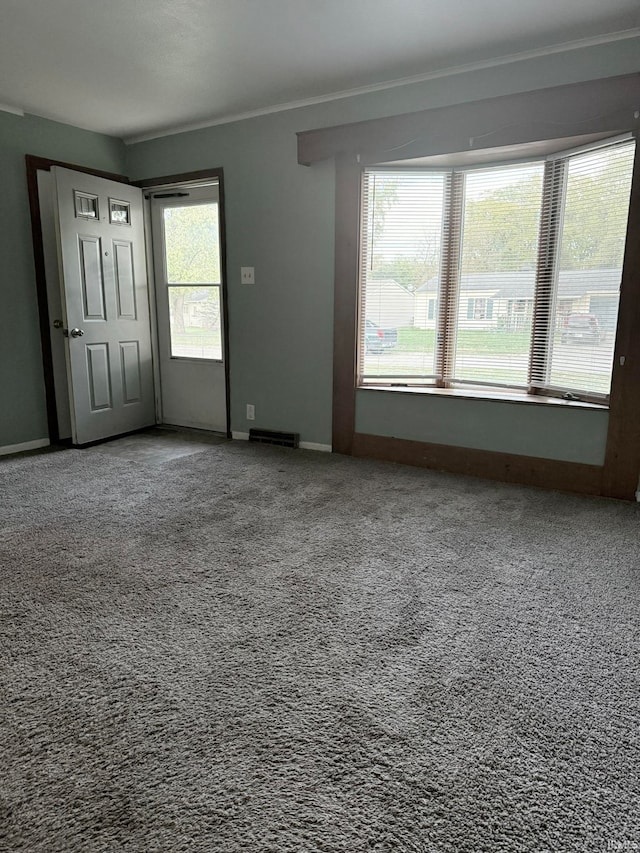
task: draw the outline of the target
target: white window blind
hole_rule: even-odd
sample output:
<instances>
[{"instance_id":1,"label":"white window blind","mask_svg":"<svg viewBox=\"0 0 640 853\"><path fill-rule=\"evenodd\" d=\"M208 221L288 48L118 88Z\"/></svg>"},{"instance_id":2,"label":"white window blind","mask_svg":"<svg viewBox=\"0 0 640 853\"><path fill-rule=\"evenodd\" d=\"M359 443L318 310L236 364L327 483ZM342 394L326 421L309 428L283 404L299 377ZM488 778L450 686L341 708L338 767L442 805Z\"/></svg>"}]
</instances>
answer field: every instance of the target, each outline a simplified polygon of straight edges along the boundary
<instances>
[{"instance_id":1,"label":"white window blind","mask_svg":"<svg viewBox=\"0 0 640 853\"><path fill-rule=\"evenodd\" d=\"M360 282L359 378L362 384L504 387L605 402L609 393L635 145L633 139L619 139L534 162L435 171L419 169L369 169L363 176Z\"/></svg>"},{"instance_id":2,"label":"white window blind","mask_svg":"<svg viewBox=\"0 0 640 853\"><path fill-rule=\"evenodd\" d=\"M450 315L447 321L448 348L452 354L451 378L454 382L526 388L534 301L540 213L544 167L543 162L525 165L474 170L463 175L463 194L459 212L453 211L453 228L460 231L460 261L457 279L453 284L458 297L451 300Z\"/></svg>"},{"instance_id":3,"label":"white window blind","mask_svg":"<svg viewBox=\"0 0 640 853\"><path fill-rule=\"evenodd\" d=\"M532 386L566 392L606 398L610 390L615 336L635 145L633 139L554 160L549 165L545 204L553 262L540 266L539 279L542 296L538 310L538 323L546 329L532 355Z\"/></svg>"},{"instance_id":4,"label":"white window blind","mask_svg":"<svg viewBox=\"0 0 640 853\"><path fill-rule=\"evenodd\" d=\"M436 373L436 335L437 313L434 307L439 295L440 268L445 197L448 175L442 172L376 171L364 174L362 208L360 331L361 372L366 379L400 379L404 382L434 380ZM429 318L429 298L431 302L431 314Z\"/></svg>"}]
</instances>

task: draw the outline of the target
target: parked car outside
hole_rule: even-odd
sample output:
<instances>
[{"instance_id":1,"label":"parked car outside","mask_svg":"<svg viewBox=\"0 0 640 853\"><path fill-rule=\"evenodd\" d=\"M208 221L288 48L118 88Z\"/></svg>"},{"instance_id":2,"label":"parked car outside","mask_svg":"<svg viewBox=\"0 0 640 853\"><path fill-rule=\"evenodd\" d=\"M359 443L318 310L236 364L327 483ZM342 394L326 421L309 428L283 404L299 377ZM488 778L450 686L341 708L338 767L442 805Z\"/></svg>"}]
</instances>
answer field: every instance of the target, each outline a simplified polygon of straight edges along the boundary
<instances>
[{"instance_id":1,"label":"parked car outside","mask_svg":"<svg viewBox=\"0 0 640 853\"><path fill-rule=\"evenodd\" d=\"M561 342L564 343L586 343L599 344L602 339L602 337L597 317L593 314L571 313L564 318L561 334Z\"/></svg>"},{"instance_id":2,"label":"parked car outside","mask_svg":"<svg viewBox=\"0 0 640 853\"><path fill-rule=\"evenodd\" d=\"M398 341L398 334L396 328L384 328L377 325L370 320L366 320L365 335L365 348L367 353L380 353L388 349L396 348Z\"/></svg>"}]
</instances>

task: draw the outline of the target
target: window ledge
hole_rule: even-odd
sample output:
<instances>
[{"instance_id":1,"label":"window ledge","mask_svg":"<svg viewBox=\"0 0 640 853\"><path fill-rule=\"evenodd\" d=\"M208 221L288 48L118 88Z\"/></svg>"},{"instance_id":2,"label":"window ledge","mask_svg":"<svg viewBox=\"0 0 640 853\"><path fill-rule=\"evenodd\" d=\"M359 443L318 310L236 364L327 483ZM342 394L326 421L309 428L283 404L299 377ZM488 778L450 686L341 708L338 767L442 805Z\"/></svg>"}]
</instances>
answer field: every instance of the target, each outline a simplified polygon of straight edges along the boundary
<instances>
[{"instance_id":1,"label":"window ledge","mask_svg":"<svg viewBox=\"0 0 640 853\"><path fill-rule=\"evenodd\" d=\"M607 403L602 404L582 401L568 400L540 395L534 395L512 390L484 389L480 390L455 388L456 389L447 389L424 386L399 386L366 384L357 386L357 391L382 391L400 393L418 394L460 399L471 399L512 403L518 404L568 407L572 408L602 411L608 411L609 407Z\"/></svg>"}]
</instances>

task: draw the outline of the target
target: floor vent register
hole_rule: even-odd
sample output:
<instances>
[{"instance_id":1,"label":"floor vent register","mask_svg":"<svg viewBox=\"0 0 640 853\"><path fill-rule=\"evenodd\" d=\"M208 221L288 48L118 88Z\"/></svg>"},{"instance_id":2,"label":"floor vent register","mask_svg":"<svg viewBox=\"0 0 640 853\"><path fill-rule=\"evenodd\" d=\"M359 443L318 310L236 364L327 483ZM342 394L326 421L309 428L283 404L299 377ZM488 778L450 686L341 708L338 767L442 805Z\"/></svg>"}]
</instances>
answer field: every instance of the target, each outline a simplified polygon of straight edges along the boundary
<instances>
[{"instance_id":1,"label":"floor vent register","mask_svg":"<svg viewBox=\"0 0 640 853\"><path fill-rule=\"evenodd\" d=\"M256 429L254 428L249 430L249 441L266 444L275 445L293 448L297 448L299 444L299 434L295 433L281 432L262 429Z\"/></svg>"}]
</instances>

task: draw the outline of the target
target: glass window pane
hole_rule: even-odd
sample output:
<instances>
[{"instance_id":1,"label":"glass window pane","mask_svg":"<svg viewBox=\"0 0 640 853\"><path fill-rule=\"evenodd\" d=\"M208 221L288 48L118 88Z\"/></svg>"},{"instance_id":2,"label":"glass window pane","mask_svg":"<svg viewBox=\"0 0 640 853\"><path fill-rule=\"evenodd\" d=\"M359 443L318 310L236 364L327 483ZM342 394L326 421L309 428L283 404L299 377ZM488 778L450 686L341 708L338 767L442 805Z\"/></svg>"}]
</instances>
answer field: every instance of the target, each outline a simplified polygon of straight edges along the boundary
<instances>
[{"instance_id":1,"label":"glass window pane","mask_svg":"<svg viewBox=\"0 0 640 853\"><path fill-rule=\"evenodd\" d=\"M90 194L74 191L76 216L84 218L97 220L99 218L98 197Z\"/></svg>"},{"instance_id":2,"label":"glass window pane","mask_svg":"<svg viewBox=\"0 0 640 853\"><path fill-rule=\"evenodd\" d=\"M408 383L433 380L435 373L435 343L442 243L444 198L446 177L440 173L417 173L385 171L365 174L364 222L366 226L361 263L361 307L364 326L361 332L361 345L364 355L363 378L394 377Z\"/></svg>"},{"instance_id":3,"label":"glass window pane","mask_svg":"<svg viewBox=\"0 0 640 853\"><path fill-rule=\"evenodd\" d=\"M167 282L171 284L220 284L220 253L217 203L201 204L166 207L163 212L165 241L165 255Z\"/></svg>"},{"instance_id":4,"label":"glass window pane","mask_svg":"<svg viewBox=\"0 0 640 853\"><path fill-rule=\"evenodd\" d=\"M170 321L171 356L175 357L222 360L220 288L216 286L197 287L193 286L170 286L168 290Z\"/></svg>"},{"instance_id":5,"label":"glass window pane","mask_svg":"<svg viewBox=\"0 0 640 853\"><path fill-rule=\"evenodd\" d=\"M111 224L131 225L130 210L130 203L109 199L110 219Z\"/></svg>"},{"instance_id":6,"label":"glass window pane","mask_svg":"<svg viewBox=\"0 0 640 853\"><path fill-rule=\"evenodd\" d=\"M528 368L535 288L539 226L544 168L542 163L474 170L466 174L465 183L458 307L455 341L454 378L462 381L525 387L528 381Z\"/></svg>"},{"instance_id":7,"label":"glass window pane","mask_svg":"<svg viewBox=\"0 0 640 853\"><path fill-rule=\"evenodd\" d=\"M550 352L549 384L563 389L608 395L610 390L615 335L635 144L631 142L578 155L569 159L563 220L560 241L560 258L556 284L555 305Z\"/></svg>"}]
</instances>

